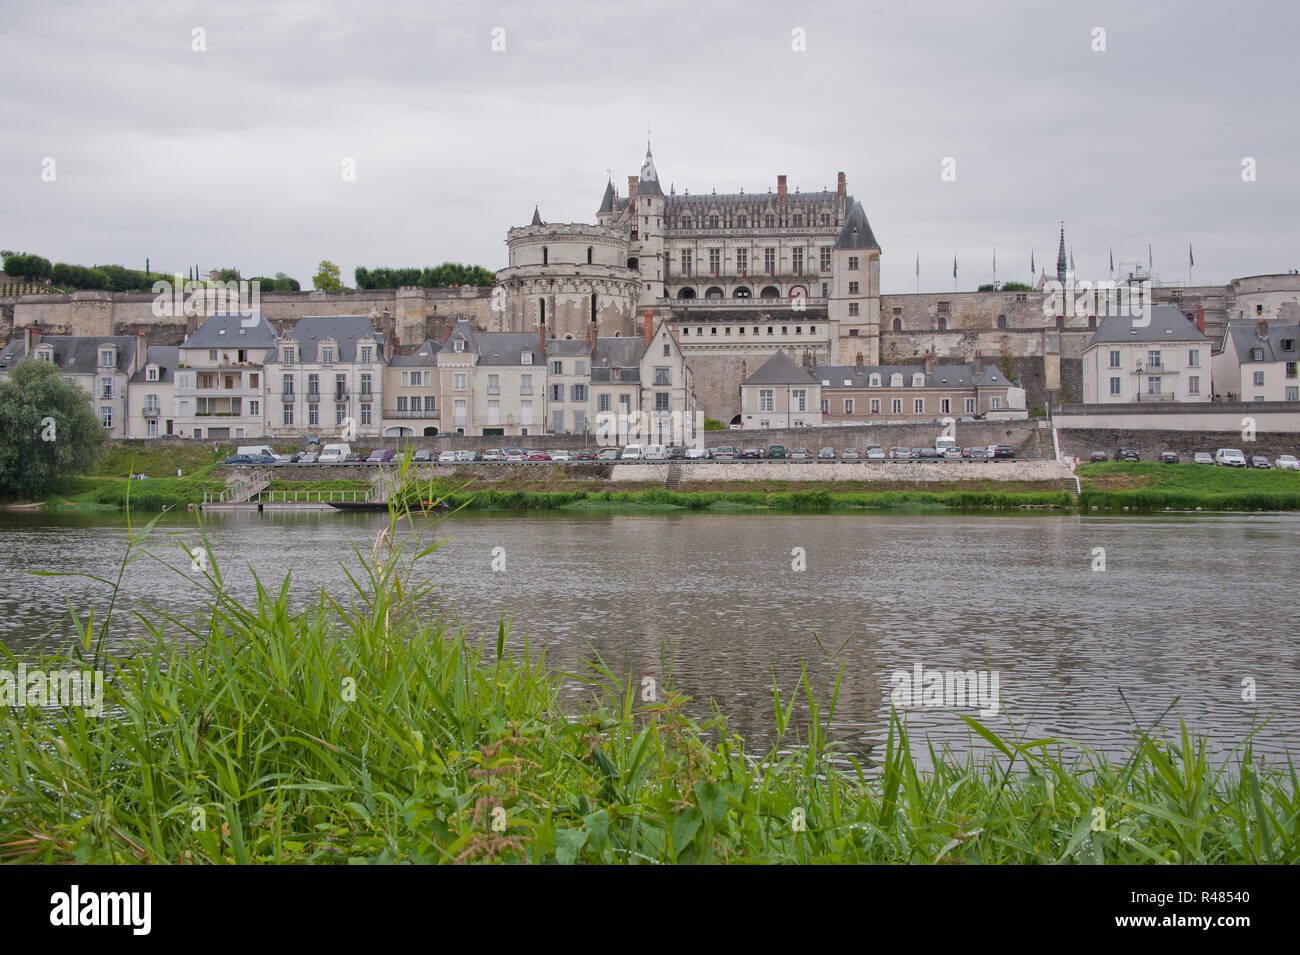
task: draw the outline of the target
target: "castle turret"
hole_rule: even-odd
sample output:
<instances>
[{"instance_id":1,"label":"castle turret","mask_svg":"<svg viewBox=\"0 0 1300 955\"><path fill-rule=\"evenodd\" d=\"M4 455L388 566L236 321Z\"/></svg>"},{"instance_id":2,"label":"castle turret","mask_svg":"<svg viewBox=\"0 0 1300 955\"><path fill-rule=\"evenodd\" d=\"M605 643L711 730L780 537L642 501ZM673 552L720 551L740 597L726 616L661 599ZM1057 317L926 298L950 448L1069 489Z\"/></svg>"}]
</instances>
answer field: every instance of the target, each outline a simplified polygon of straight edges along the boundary
<instances>
[{"instance_id":1,"label":"castle turret","mask_svg":"<svg viewBox=\"0 0 1300 955\"><path fill-rule=\"evenodd\" d=\"M635 213L631 223L631 246L635 251L642 282L640 305L653 306L666 295L664 283L668 266L665 256L664 233L664 214L665 200L648 141L647 151L636 186L635 195L628 200L635 203Z\"/></svg>"},{"instance_id":2,"label":"castle turret","mask_svg":"<svg viewBox=\"0 0 1300 955\"><path fill-rule=\"evenodd\" d=\"M828 314L833 327L838 329L831 347L847 351L851 347L854 352L865 348L868 364L879 364L880 300L879 270L880 248L869 224L862 204L849 197L847 201L847 209L843 227L832 251L832 278ZM838 355L832 355L832 360L838 360Z\"/></svg>"}]
</instances>

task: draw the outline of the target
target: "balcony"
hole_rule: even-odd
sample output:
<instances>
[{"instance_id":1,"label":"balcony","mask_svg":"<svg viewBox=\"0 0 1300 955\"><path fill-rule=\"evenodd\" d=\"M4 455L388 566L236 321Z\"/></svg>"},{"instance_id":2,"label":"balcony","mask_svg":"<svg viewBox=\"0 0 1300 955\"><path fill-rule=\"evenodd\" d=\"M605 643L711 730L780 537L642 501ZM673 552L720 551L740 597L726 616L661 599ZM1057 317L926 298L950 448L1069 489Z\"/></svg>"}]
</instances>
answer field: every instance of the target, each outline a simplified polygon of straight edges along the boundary
<instances>
[{"instance_id":1,"label":"balcony","mask_svg":"<svg viewBox=\"0 0 1300 955\"><path fill-rule=\"evenodd\" d=\"M777 308L792 309L795 299L790 297L774 298L727 298L695 298L691 299L661 298L656 300L656 305L660 307L685 308L695 309L700 308L720 308L725 309L748 308L773 309ZM826 308L829 299L819 297L803 296L803 308Z\"/></svg>"},{"instance_id":2,"label":"balcony","mask_svg":"<svg viewBox=\"0 0 1300 955\"><path fill-rule=\"evenodd\" d=\"M320 395L319 391L308 391L306 394L306 401L310 403L318 403L320 400Z\"/></svg>"},{"instance_id":3,"label":"balcony","mask_svg":"<svg viewBox=\"0 0 1300 955\"><path fill-rule=\"evenodd\" d=\"M146 418L152 418L160 416L161 412L159 406L153 405L146 405L142 410L142 416Z\"/></svg>"},{"instance_id":4,"label":"balcony","mask_svg":"<svg viewBox=\"0 0 1300 955\"><path fill-rule=\"evenodd\" d=\"M434 410L409 409L411 410L384 410L382 414L384 418L402 419L419 418L433 419L438 417L438 412Z\"/></svg>"},{"instance_id":5,"label":"balcony","mask_svg":"<svg viewBox=\"0 0 1300 955\"><path fill-rule=\"evenodd\" d=\"M1169 402L1177 401L1177 395L1172 392L1164 392L1160 393L1149 393L1137 395L1135 399L1136 403ZM1192 396L1194 399L1200 396Z\"/></svg>"}]
</instances>

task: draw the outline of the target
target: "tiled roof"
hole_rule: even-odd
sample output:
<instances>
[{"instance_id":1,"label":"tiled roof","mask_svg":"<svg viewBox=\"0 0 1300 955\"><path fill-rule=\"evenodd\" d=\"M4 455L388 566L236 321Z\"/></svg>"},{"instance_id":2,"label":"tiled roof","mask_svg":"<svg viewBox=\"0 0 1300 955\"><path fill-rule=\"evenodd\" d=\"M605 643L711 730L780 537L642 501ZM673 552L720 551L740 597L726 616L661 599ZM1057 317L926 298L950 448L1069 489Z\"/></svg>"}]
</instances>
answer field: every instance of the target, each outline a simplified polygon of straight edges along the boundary
<instances>
[{"instance_id":1,"label":"tiled roof","mask_svg":"<svg viewBox=\"0 0 1300 955\"><path fill-rule=\"evenodd\" d=\"M357 341L366 338L374 339L382 349L382 335L375 332L367 316L354 315L350 316L305 316L282 337L297 342L300 348L300 362L305 363L317 362L317 346L319 342L332 339L336 343L337 351L335 361L341 363L355 362L357 358Z\"/></svg>"},{"instance_id":2,"label":"tiled roof","mask_svg":"<svg viewBox=\"0 0 1300 955\"><path fill-rule=\"evenodd\" d=\"M233 313L211 315L182 343L182 347L193 348L215 348L222 347L245 348L275 348L275 338L273 330L259 311L244 314Z\"/></svg>"},{"instance_id":3,"label":"tiled roof","mask_svg":"<svg viewBox=\"0 0 1300 955\"><path fill-rule=\"evenodd\" d=\"M819 379L814 378L809 369L799 366L783 351L779 350L743 382L744 385L789 384L819 384Z\"/></svg>"},{"instance_id":4,"label":"tiled roof","mask_svg":"<svg viewBox=\"0 0 1300 955\"><path fill-rule=\"evenodd\" d=\"M1090 348L1097 344L1127 342L1152 343L1164 341L1195 342L1208 341L1195 324L1188 320L1178 307L1171 305L1153 305L1147 307L1149 322L1145 325L1135 324L1142 319L1125 315L1106 315L1100 320L1096 332L1084 348Z\"/></svg>"}]
</instances>

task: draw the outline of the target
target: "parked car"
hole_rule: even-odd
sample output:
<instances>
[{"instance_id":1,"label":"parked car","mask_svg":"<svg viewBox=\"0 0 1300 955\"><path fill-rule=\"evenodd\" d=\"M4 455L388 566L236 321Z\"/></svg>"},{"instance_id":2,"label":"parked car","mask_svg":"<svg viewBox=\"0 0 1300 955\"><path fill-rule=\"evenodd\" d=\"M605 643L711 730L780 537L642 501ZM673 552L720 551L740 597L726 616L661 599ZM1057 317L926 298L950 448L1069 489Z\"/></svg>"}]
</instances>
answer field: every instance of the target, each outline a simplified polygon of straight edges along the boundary
<instances>
[{"instance_id":1,"label":"parked car","mask_svg":"<svg viewBox=\"0 0 1300 955\"><path fill-rule=\"evenodd\" d=\"M910 449L898 447L891 447L888 454L888 458L892 460L907 460L910 456Z\"/></svg>"},{"instance_id":2,"label":"parked car","mask_svg":"<svg viewBox=\"0 0 1300 955\"><path fill-rule=\"evenodd\" d=\"M869 461L885 461L887 457L883 447L874 446L867 449L866 458Z\"/></svg>"},{"instance_id":3,"label":"parked car","mask_svg":"<svg viewBox=\"0 0 1300 955\"><path fill-rule=\"evenodd\" d=\"M729 446L719 446L713 450L713 459L723 461L728 461L735 460L736 456L735 448Z\"/></svg>"},{"instance_id":4,"label":"parked car","mask_svg":"<svg viewBox=\"0 0 1300 955\"><path fill-rule=\"evenodd\" d=\"M1272 465L1268 457L1264 455L1253 455L1250 460L1250 467L1258 469L1271 469Z\"/></svg>"},{"instance_id":5,"label":"parked car","mask_svg":"<svg viewBox=\"0 0 1300 955\"><path fill-rule=\"evenodd\" d=\"M503 459L508 462L520 462L526 460L526 452L523 448L517 447L503 448Z\"/></svg>"},{"instance_id":6,"label":"parked car","mask_svg":"<svg viewBox=\"0 0 1300 955\"><path fill-rule=\"evenodd\" d=\"M970 461L980 461L987 463L992 457L986 447L976 447L971 449L971 454Z\"/></svg>"},{"instance_id":7,"label":"parked car","mask_svg":"<svg viewBox=\"0 0 1300 955\"><path fill-rule=\"evenodd\" d=\"M620 455L620 450L617 448L608 448L601 450L597 456L597 460L618 460Z\"/></svg>"},{"instance_id":8,"label":"parked car","mask_svg":"<svg viewBox=\"0 0 1300 955\"><path fill-rule=\"evenodd\" d=\"M1100 451L1092 451L1089 457L1089 461L1094 463L1097 462L1106 462L1108 459L1107 453Z\"/></svg>"},{"instance_id":9,"label":"parked car","mask_svg":"<svg viewBox=\"0 0 1300 955\"><path fill-rule=\"evenodd\" d=\"M619 456L619 460L639 460L643 459L643 446L638 444L631 444L623 448Z\"/></svg>"},{"instance_id":10,"label":"parked car","mask_svg":"<svg viewBox=\"0 0 1300 955\"><path fill-rule=\"evenodd\" d=\"M706 448L701 448L694 447L685 449L685 459L692 460L708 459L710 456L710 450Z\"/></svg>"},{"instance_id":11,"label":"parked car","mask_svg":"<svg viewBox=\"0 0 1300 955\"><path fill-rule=\"evenodd\" d=\"M1115 455L1115 461L1124 461L1139 462L1141 459L1140 453L1137 449L1129 448L1120 448Z\"/></svg>"},{"instance_id":12,"label":"parked car","mask_svg":"<svg viewBox=\"0 0 1300 955\"><path fill-rule=\"evenodd\" d=\"M224 465L239 466L248 466L256 463L253 455L245 454L235 454L228 457L222 462Z\"/></svg>"},{"instance_id":13,"label":"parked car","mask_svg":"<svg viewBox=\"0 0 1300 955\"><path fill-rule=\"evenodd\" d=\"M962 449L955 447L948 447L944 452L944 458L960 460L963 456Z\"/></svg>"},{"instance_id":14,"label":"parked car","mask_svg":"<svg viewBox=\"0 0 1300 955\"><path fill-rule=\"evenodd\" d=\"M1160 453L1159 460L1161 463L1176 464L1180 462L1180 458L1177 453L1168 451Z\"/></svg>"},{"instance_id":15,"label":"parked car","mask_svg":"<svg viewBox=\"0 0 1300 955\"><path fill-rule=\"evenodd\" d=\"M1214 457L1207 452L1198 451L1194 453L1193 462L1197 464L1214 464Z\"/></svg>"},{"instance_id":16,"label":"parked car","mask_svg":"<svg viewBox=\"0 0 1300 955\"><path fill-rule=\"evenodd\" d=\"M333 443L324 445L319 455L318 462L321 464L343 463L351 452L350 445L346 444Z\"/></svg>"},{"instance_id":17,"label":"parked car","mask_svg":"<svg viewBox=\"0 0 1300 955\"><path fill-rule=\"evenodd\" d=\"M300 465L312 465L318 463L319 455L315 452L306 452L300 455L296 463Z\"/></svg>"},{"instance_id":18,"label":"parked car","mask_svg":"<svg viewBox=\"0 0 1300 955\"><path fill-rule=\"evenodd\" d=\"M1219 448L1215 454L1215 464L1220 466L1235 467L1247 467L1247 462L1242 450L1237 449Z\"/></svg>"},{"instance_id":19,"label":"parked car","mask_svg":"<svg viewBox=\"0 0 1300 955\"><path fill-rule=\"evenodd\" d=\"M1274 462L1276 468L1282 470L1291 470L1300 471L1300 459L1292 455L1278 455Z\"/></svg>"},{"instance_id":20,"label":"parked car","mask_svg":"<svg viewBox=\"0 0 1300 955\"><path fill-rule=\"evenodd\" d=\"M481 460L485 462L498 462L503 460L503 452L499 449L485 449L481 455Z\"/></svg>"},{"instance_id":21,"label":"parked car","mask_svg":"<svg viewBox=\"0 0 1300 955\"><path fill-rule=\"evenodd\" d=\"M995 447L992 456L995 459L1015 459L1015 448L1011 446L1000 445Z\"/></svg>"},{"instance_id":22,"label":"parked car","mask_svg":"<svg viewBox=\"0 0 1300 955\"><path fill-rule=\"evenodd\" d=\"M446 464L455 463L456 459L454 450L446 450L438 454L437 462L441 464Z\"/></svg>"},{"instance_id":23,"label":"parked car","mask_svg":"<svg viewBox=\"0 0 1300 955\"><path fill-rule=\"evenodd\" d=\"M584 448L574 452L572 456L572 460L577 461L592 461L597 459L598 453L595 449L590 449Z\"/></svg>"},{"instance_id":24,"label":"parked car","mask_svg":"<svg viewBox=\"0 0 1300 955\"><path fill-rule=\"evenodd\" d=\"M861 460L861 456L858 450L850 448L851 449L844 449L840 454L840 459L844 461L857 461Z\"/></svg>"},{"instance_id":25,"label":"parked car","mask_svg":"<svg viewBox=\"0 0 1300 955\"><path fill-rule=\"evenodd\" d=\"M807 461L812 460L812 455L809 449L805 448L795 448L790 453L790 459Z\"/></svg>"},{"instance_id":26,"label":"parked car","mask_svg":"<svg viewBox=\"0 0 1300 955\"><path fill-rule=\"evenodd\" d=\"M528 452L527 456L527 460L531 462L542 461L548 461L553 460L551 456L548 452L541 450L533 450Z\"/></svg>"},{"instance_id":27,"label":"parked car","mask_svg":"<svg viewBox=\"0 0 1300 955\"><path fill-rule=\"evenodd\" d=\"M771 445L768 449L767 455L769 459L785 459L787 456L787 451L784 446L776 445Z\"/></svg>"},{"instance_id":28,"label":"parked car","mask_svg":"<svg viewBox=\"0 0 1300 955\"><path fill-rule=\"evenodd\" d=\"M366 463L378 464L385 463L389 463L394 460L395 452L391 449L381 448L373 450L366 460Z\"/></svg>"},{"instance_id":29,"label":"parked car","mask_svg":"<svg viewBox=\"0 0 1300 955\"><path fill-rule=\"evenodd\" d=\"M817 458L820 460L833 460L837 457L835 450L832 448L820 448L817 454Z\"/></svg>"},{"instance_id":30,"label":"parked car","mask_svg":"<svg viewBox=\"0 0 1300 955\"><path fill-rule=\"evenodd\" d=\"M686 448L679 446L672 446L668 448L668 458L671 460L681 460L686 458Z\"/></svg>"},{"instance_id":31,"label":"parked car","mask_svg":"<svg viewBox=\"0 0 1300 955\"><path fill-rule=\"evenodd\" d=\"M344 459L344 463L363 463L366 459L364 452L353 452L346 455Z\"/></svg>"},{"instance_id":32,"label":"parked car","mask_svg":"<svg viewBox=\"0 0 1300 955\"><path fill-rule=\"evenodd\" d=\"M570 452L567 450L560 449L549 452L552 460L557 461L567 462L571 460Z\"/></svg>"},{"instance_id":33,"label":"parked car","mask_svg":"<svg viewBox=\"0 0 1300 955\"><path fill-rule=\"evenodd\" d=\"M763 458L763 453L762 449L756 448L746 448L740 450L737 456L742 459L756 460Z\"/></svg>"}]
</instances>

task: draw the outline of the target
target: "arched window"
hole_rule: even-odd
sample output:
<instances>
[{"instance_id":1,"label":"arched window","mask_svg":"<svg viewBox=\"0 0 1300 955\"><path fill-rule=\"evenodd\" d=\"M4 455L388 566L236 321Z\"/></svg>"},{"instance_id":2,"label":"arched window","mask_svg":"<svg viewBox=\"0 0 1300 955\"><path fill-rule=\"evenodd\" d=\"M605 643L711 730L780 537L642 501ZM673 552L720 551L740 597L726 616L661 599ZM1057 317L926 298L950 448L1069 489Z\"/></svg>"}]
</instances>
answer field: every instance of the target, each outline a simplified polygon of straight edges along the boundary
<instances>
[{"instance_id":1,"label":"arched window","mask_svg":"<svg viewBox=\"0 0 1300 955\"><path fill-rule=\"evenodd\" d=\"M590 321L594 323L597 321L597 294L593 292L590 296Z\"/></svg>"},{"instance_id":2,"label":"arched window","mask_svg":"<svg viewBox=\"0 0 1300 955\"><path fill-rule=\"evenodd\" d=\"M947 331L947 319L941 316L938 320L938 331L942 332Z\"/></svg>"},{"instance_id":3,"label":"arched window","mask_svg":"<svg viewBox=\"0 0 1300 955\"><path fill-rule=\"evenodd\" d=\"M543 246L542 253L543 251L543 265L549 264L548 251L547 247Z\"/></svg>"},{"instance_id":4,"label":"arched window","mask_svg":"<svg viewBox=\"0 0 1300 955\"><path fill-rule=\"evenodd\" d=\"M627 260L627 268L635 270L639 269L639 261L637 257L629 257Z\"/></svg>"},{"instance_id":5,"label":"arched window","mask_svg":"<svg viewBox=\"0 0 1300 955\"><path fill-rule=\"evenodd\" d=\"M1088 318L1088 329L1096 329L1096 316L1091 314Z\"/></svg>"},{"instance_id":6,"label":"arched window","mask_svg":"<svg viewBox=\"0 0 1300 955\"><path fill-rule=\"evenodd\" d=\"M872 373L869 377L869 387L881 387L881 376L877 373Z\"/></svg>"},{"instance_id":7,"label":"arched window","mask_svg":"<svg viewBox=\"0 0 1300 955\"><path fill-rule=\"evenodd\" d=\"M901 373L895 373L891 375L890 382L890 387L895 388L899 388L903 387L903 377Z\"/></svg>"},{"instance_id":8,"label":"arched window","mask_svg":"<svg viewBox=\"0 0 1300 955\"><path fill-rule=\"evenodd\" d=\"M738 299L747 299L751 298L752 294L751 290L747 287L738 287L733 292L733 298Z\"/></svg>"},{"instance_id":9,"label":"arched window","mask_svg":"<svg viewBox=\"0 0 1300 955\"><path fill-rule=\"evenodd\" d=\"M763 289L760 295L760 298L767 299L780 297L779 289L773 286L768 286Z\"/></svg>"},{"instance_id":10,"label":"arched window","mask_svg":"<svg viewBox=\"0 0 1300 955\"><path fill-rule=\"evenodd\" d=\"M540 317L541 324L545 324L546 320L546 302L544 298L539 299Z\"/></svg>"},{"instance_id":11,"label":"arched window","mask_svg":"<svg viewBox=\"0 0 1300 955\"><path fill-rule=\"evenodd\" d=\"M720 299L724 297L723 289L716 287L710 287L706 292L706 298L711 299Z\"/></svg>"},{"instance_id":12,"label":"arched window","mask_svg":"<svg viewBox=\"0 0 1300 955\"><path fill-rule=\"evenodd\" d=\"M997 317L996 327L1000 330L1005 330L1007 326L1007 323L1005 314L999 314Z\"/></svg>"},{"instance_id":13,"label":"arched window","mask_svg":"<svg viewBox=\"0 0 1300 955\"><path fill-rule=\"evenodd\" d=\"M592 247L587 247L587 264L593 264L593 252Z\"/></svg>"},{"instance_id":14,"label":"arched window","mask_svg":"<svg viewBox=\"0 0 1300 955\"><path fill-rule=\"evenodd\" d=\"M679 291L677 298L680 300L696 299L696 294L694 288L684 288Z\"/></svg>"},{"instance_id":15,"label":"arched window","mask_svg":"<svg viewBox=\"0 0 1300 955\"><path fill-rule=\"evenodd\" d=\"M902 323L900 318L894 318L892 322L892 330L895 332L902 332Z\"/></svg>"},{"instance_id":16,"label":"arched window","mask_svg":"<svg viewBox=\"0 0 1300 955\"><path fill-rule=\"evenodd\" d=\"M1056 316L1056 328L1059 330L1063 330L1065 321L1063 316Z\"/></svg>"}]
</instances>

